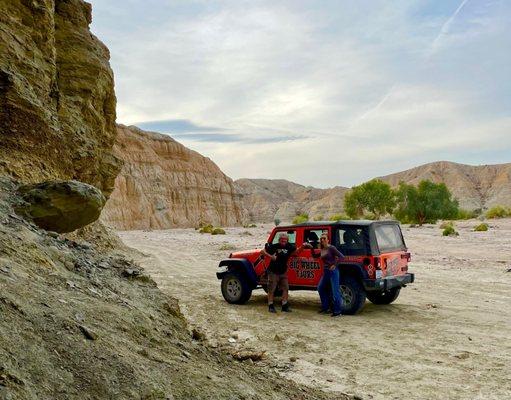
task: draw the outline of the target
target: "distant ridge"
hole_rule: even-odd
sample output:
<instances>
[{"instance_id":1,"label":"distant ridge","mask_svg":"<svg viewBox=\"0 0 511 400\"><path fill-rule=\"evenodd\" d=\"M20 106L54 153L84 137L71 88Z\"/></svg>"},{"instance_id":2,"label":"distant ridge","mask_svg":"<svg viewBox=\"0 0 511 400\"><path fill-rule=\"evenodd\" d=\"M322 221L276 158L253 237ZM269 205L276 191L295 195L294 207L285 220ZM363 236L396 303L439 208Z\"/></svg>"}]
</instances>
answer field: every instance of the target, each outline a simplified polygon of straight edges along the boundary
<instances>
[{"instance_id":1,"label":"distant ridge","mask_svg":"<svg viewBox=\"0 0 511 400\"><path fill-rule=\"evenodd\" d=\"M438 161L415 167L401 172L379 177L393 186L397 186L400 181L411 184L417 184L422 180L430 180L436 183L444 182L459 201L461 207L468 210L487 209L495 205L511 206L511 163L474 166L445 161ZM328 189L321 189L305 186L282 179L239 179L234 182L243 194L243 205L252 221L261 222L270 222L276 217L284 221L289 221L298 213L307 212L311 218L322 216L326 218L334 214L342 213L344 197L349 188L339 186Z\"/></svg>"},{"instance_id":2,"label":"distant ridge","mask_svg":"<svg viewBox=\"0 0 511 400\"><path fill-rule=\"evenodd\" d=\"M511 206L511 163L475 166L445 161L439 161L426 164L379 178L394 186L398 185L400 181L412 184L417 184L422 180L428 179L436 183L444 182L459 201L462 208L469 210L486 209L496 205L502 205Z\"/></svg>"}]
</instances>

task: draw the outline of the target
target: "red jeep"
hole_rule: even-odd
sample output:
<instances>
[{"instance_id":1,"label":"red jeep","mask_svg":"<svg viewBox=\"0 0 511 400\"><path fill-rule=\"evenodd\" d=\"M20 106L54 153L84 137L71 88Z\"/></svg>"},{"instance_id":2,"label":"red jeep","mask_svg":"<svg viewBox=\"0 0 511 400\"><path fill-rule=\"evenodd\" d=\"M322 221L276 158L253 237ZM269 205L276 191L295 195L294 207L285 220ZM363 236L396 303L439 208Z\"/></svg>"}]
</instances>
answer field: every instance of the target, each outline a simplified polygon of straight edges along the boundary
<instances>
[{"instance_id":1,"label":"red jeep","mask_svg":"<svg viewBox=\"0 0 511 400\"><path fill-rule=\"evenodd\" d=\"M414 281L414 274L408 272L408 263L411 257L403 238L399 223L395 221L378 221L351 220L331 222L309 222L295 225L275 227L269 237L268 243L276 243L280 232L287 232L290 242L298 246L305 242L310 243L315 249L305 249L295 256L290 258L288 265L288 275L290 290L316 290L323 272L323 267L319 247L319 237L324 233L328 234L330 243L337 247L346 257L339 263L343 301L343 314L356 314L363 306L367 297L373 304L390 304L398 297L401 288ZM270 261L268 257L260 257L260 249L231 253L228 258L219 263L220 270L216 273L221 282L221 291L226 301L235 304L244 304L249 300L254 289L262 288L267 291L267 270Z\"/></svg>"}]
</instances>

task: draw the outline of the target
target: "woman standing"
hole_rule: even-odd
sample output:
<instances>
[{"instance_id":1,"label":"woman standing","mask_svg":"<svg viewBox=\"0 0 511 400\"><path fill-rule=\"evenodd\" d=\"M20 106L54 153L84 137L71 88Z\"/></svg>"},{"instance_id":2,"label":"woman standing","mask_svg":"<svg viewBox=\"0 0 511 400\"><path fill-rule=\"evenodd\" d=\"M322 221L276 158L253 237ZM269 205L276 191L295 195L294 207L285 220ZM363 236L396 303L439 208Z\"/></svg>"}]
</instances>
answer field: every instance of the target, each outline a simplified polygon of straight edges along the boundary
<instances>
[{"instance_id":1,"label":"woman standing","mask_svg":"<svg viewBox=\"0 0 511 400\"><path fill-rule=\"evenodd\" d=\"M318 286L318 290L321 301L321 308L320 313L328 313L330 306L330 293L332 296L333 305L332 310L332 317L336 317L341 315L341 309L342 299L340 289L340 273L336 263L345 256L334 246L329 244L327 234L322 234L320 240L321 258L324 264L324 270L323 275Z\"/></svg>"}]
</instances>

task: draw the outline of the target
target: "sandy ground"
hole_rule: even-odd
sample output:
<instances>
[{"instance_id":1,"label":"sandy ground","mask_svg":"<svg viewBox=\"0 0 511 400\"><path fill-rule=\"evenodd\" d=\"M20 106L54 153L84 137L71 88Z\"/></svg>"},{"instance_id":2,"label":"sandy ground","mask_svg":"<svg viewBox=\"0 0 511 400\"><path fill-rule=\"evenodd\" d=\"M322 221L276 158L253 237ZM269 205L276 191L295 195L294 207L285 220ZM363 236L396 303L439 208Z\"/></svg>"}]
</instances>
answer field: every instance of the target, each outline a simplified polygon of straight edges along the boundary
<instances>
[{"instance_id":1,"label":"sandy ground","mask_svg":"<svg viewBox=\"0 0 511 400\"><path fill-rule=\"evenodd\" d=\"M145 232L141 231L120 232L124 242L146 254L140 261L164 291L179 299L183 312L192 325L204 331L212 346L262 350L267 352L267 362L275 371L298 382L324 389L354 394L366 399L511 399L511 272L506 271L511 268L511 219L490 221L491 229L487 232L471 232L478 220L457 223L460 237L442 237L438 225L404 229L404 235L413 256L410 271L416 273L416 282L404 289L395 303L385 306L375 306L368 301L360 314L333 319L329 316L318 315L319 299L315 292L291 291L292 313L272 315L267 312L265 292L255 290L247 306L230 305L223 300L215 273L219 260L231 253L229 247L238 250L262 247L271 225L249 229L229 228L224 236L202 235L192 229Z\"/></svg>"}]
</instances>

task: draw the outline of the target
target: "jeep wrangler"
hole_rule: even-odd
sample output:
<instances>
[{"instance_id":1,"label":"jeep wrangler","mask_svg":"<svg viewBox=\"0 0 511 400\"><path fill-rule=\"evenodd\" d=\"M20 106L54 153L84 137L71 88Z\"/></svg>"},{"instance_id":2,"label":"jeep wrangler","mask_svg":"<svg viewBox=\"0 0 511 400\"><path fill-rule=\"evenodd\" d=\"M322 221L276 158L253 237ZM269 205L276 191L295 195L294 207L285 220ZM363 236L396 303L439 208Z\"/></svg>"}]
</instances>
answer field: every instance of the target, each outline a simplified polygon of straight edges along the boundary
<instances>
[{"instance_id":1,"label":"jeep wrangler","mask_svg":"<svg viewBox=\"0 0 511 400\"><path fill-rule=\"evenodd\" d=\"M342 313L352 315L361 310L367 297L374 304L389 304L396 300L399 295L401 288L414 281L414 274L408 272L408 266L411 256L405 244L399 223L395 221L346 220L333 222L309 222L295 225L275 227L268 238L268 243L276 243L280 233L285 232L289 235L289 242L299 246L305 242L311 243L313 249L305 249L291 258L288 263L289 290L316 290L323 273L323 264L320 256L319 239L323 233L328 234L329 240L345 257L339 262L341 292L343 299ZM228 258L221 261L216 275L221 281L221 291L225 300L233 304L245 304L250 298L253 290L262 288L267 291L267 270L270 261L269 257L260 257L260 249L231 253Z\"/></svg>"}]
</instances>

